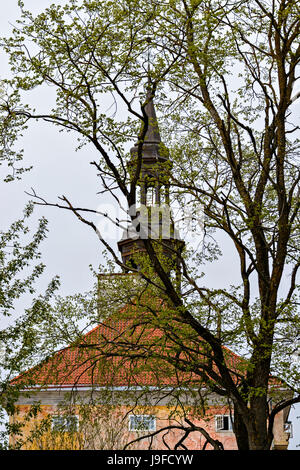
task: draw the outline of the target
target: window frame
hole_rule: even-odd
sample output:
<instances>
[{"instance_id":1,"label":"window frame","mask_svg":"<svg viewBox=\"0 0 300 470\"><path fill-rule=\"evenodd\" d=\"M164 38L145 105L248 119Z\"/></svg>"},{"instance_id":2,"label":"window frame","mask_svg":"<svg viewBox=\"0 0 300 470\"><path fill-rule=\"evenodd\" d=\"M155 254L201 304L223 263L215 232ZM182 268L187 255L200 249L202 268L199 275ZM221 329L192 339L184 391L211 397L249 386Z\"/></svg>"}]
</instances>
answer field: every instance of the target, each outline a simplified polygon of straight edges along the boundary
<instances>
[{"instance_id":1,"label":"window frame","mask_svg":"<svg viewBox=\"0 0 300 470\"><path fill-rule=\"evenodd\" d=\"M233 423L234 419L232 415L228 414L217 414L219 415L215 415L215 428L216 432L220 433L224 432L228 433L229 432L233 432ZM224 418L228 418L228 429L224 429ZM221 417L222 419L222 429L218 424L218 419L219 421Z\"/></svg>"},{"instance_id":2,"label":"window frame","mask_svg":"<svg viewBox=\"0 0 300 470\"><path fill-rule=\"evenodd\" d=\"M65 415L53 414L51 417L51 431L54 432L78 432L79 428L79 416L75 414ZM58 425L55 425L54 419L58 419L61 420L62 424L61 423L61 428L60 430ZM75 423L74 429L72 429L72 425L68 424L68 419L71 419L70 418L74 419L74 423ZM59 428L55 429L56 426Z\"/></svg>"},{"instance_id":3,"label":"window frame","mask_svg":"<svg viewBox=\"0 0 300 470\"><path fill-rule=\"evenodd\" d=\"M284 432L285 433L289 434L289 437L290 439L293 438L293 426L291 421L285 421L283 426Z\"/></svg>"},{"instance_id":4,"label":"window frame","mask_svg":"<svg viewBox=\"0 0 300 470\"><path fill-rule=\"evenodd\" d=\"M156 430L156 417L155 415L145 414L138 414L140 415L131 414L130 416L129 414L129 419L128 428L130 432L155 432ZM145 428L141 428L139 429L136 425L133 429L132 424L132 423L135 418L148 418L149 420L149 427Z\"/></svg>"}]
</instances>

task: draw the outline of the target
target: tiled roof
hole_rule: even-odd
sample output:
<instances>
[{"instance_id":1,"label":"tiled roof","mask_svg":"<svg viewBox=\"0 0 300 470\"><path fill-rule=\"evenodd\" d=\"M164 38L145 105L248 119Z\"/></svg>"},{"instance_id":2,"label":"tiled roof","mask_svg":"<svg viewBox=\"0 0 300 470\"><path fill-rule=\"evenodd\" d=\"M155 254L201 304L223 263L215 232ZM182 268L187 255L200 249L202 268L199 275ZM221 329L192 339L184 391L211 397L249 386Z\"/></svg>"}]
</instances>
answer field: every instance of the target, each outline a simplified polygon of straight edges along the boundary
<instances>
[{"instance_id":1,"label":"tiled roof","mask_svg":"<svg viewBox=\"0 0 300 470\"><path fill-rule=\"evenodd\" d=\"M132 318L110 318L93 329L82 338L79 343L62 349L35 367L18 376L13 382L29 386L36 385L49 387L54 386L64 387L103 386L154 386L158 385L175 386L179 384L195 382L199 384L201 378L192 370L188 371L188 365L185 371L178 374L173 366L168 363L162 356L175 358L174 341L168 341L162 329L145 322L138 321ZM224 355L228 366L233 370L237 370L245 361L228 349L224 347ZM149 351L153 353L149 359Z\"/></svg>"}]
</instances>

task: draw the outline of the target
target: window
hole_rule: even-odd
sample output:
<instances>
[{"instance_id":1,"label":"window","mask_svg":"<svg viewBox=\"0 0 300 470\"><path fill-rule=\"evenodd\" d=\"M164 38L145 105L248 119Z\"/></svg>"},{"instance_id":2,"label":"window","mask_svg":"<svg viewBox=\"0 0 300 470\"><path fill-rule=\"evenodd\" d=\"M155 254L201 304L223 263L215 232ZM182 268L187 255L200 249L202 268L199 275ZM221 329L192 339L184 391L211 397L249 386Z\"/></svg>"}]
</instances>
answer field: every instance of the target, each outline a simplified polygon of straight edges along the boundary
<instances>
[{"instance_id":1,"label":"window","mask_svg":"<svg viewBox=\"0 0 300 470\"><path fill-rule=\"evenodd\" d=\"M154 205L155 203L156 198L156 194L155 187L149 187L147 188L146 197L146 205L149 206Z\"/></svg>"},{"instance_id":2,"label":"window","mask_svg":"<svg viewBox=\"0 0 300 470\"><path fill-rule=\"evenodd\" d=\"M284 424L284 432L289 433L289 437L292 438L293 438L293 430L291 421L286 421Z\"/></svg>"},{"instance_id":3,"label":"window","mask_svg":"<svg viewBox=\"0 0 300 470\"><path fill-rule=\"evenodd\" d=\"M78 430L78 425L79 421L78 416L74 415L56 415L52 416L52 431L57 432L73 432Z\"/></svg>"},{"instance_id":4,"label":"window","mask_svg":"<svg viewBox=\"0 0 300 470\"><path fill-rule=\"evenodd\" d=\"M141 190L140 186L136 186L136 206L139 206L141 203Z\"/></svg>"},{"instance_id":5,"label":"window","mask_svg":"<svg viewBox=\"0 0 300 470\"><path fill-rule=\"evenodd\" d=\"M218 415L215 417L216 423L216 430L217 432L228 431L232 431L232 425L233 417L229 415Z\"/></svg>"},{"instance_id":6,"label":"window","mask_svg":"<svg viewBox=\"0 0 300 470\"><path fill-rule=\"evenodd\" d=\"M150 415L130 415L129 418L129 430L132 431L155 431L156 427L156 420L154 416Z\"/></svg>"}]
</instances>

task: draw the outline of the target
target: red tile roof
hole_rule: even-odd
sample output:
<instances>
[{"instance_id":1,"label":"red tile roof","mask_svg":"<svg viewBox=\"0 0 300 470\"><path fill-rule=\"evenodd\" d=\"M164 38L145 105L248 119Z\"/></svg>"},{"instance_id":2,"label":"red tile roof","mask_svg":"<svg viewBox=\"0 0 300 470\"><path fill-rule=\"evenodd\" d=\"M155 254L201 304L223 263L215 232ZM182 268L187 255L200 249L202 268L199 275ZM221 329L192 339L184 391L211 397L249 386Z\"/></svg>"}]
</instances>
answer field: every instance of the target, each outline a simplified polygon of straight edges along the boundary
<instances>
[{"instance_id":1,"label":"red tile roof","mask_svg":"<svg viewBox=\"0 0 300 470\"><path fill-rule=\"evenodd\" d=\"M188 356L186 370L178 375L175 368L166 361L162 356L175 357L176 353L174 349L176 345L173 340L169 341L163 330L146 321L146 315L142 317L143 321L136 320L136 310L134 316L122 318L110 318L93 329L81 338L80 342L62 349L33 368L14 379L14 383L51 387L94 386L175 386L180 384L193 382L200 383L200 377L193 370L188 371ZM224 348L224 355L228 366L236 371L245 361L228 349ZM193 349L197 343L199 350L204 344L198 341L192 344ZM153 353L149 359L149 351Z\"/></svg>"}]
</instances>

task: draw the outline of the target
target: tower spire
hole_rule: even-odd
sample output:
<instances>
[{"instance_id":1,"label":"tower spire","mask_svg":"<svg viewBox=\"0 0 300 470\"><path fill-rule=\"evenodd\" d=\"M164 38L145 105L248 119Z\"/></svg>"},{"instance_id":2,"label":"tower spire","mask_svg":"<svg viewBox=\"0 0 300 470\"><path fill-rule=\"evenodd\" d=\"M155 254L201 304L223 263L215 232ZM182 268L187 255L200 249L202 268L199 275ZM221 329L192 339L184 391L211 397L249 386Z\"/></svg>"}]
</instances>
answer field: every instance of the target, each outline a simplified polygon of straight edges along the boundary
<instances>
[{"instance_id":1,"label":"tower spire","mask_svg":"<svg viewBox=\"0 0 300 470\"><path fill-rule=\"evenodd\" d=\"M145 253L143 239L145 235L154 240L154 242L162 247L162 253L166 259L173 260L169 262L169 271L179 269L179 260L177 254L184 248L184 242L180 240L173 223L169 203L169 184L171 163L168 150L163 143L161 139L155 108L149 85L146 94L147 103L145 107L145 111L148 118L148 127L145 136L142 148L142 161L140 175L137 185L140 195L137 199L137 220L139 224L143 223L144 230L138 232L132 223L124 232L122 238L118 243L122 258L124 264L139 267L134 259L137 254ZM130 150L131 156L130 167L134 169L138 155L138 142Z\"/></svg>"},{"instance_id":2,"label":"tower spire","mask_svg":"<svg viewBox=\"0 0 300 470\"><path fill-rule=\"evenodd\" d=\"M151 92L148 85L148 88L146 98L148 102L147 103L145 107L145 112L148 118L148 126L147 131L145 137L145 143L151 144L159 144L161 143L161 139L157 120L156 113L152 97L151 96Z\"/></svg>"}]
</instances>

